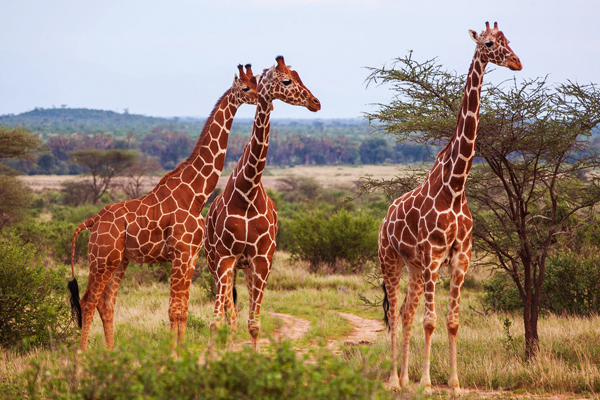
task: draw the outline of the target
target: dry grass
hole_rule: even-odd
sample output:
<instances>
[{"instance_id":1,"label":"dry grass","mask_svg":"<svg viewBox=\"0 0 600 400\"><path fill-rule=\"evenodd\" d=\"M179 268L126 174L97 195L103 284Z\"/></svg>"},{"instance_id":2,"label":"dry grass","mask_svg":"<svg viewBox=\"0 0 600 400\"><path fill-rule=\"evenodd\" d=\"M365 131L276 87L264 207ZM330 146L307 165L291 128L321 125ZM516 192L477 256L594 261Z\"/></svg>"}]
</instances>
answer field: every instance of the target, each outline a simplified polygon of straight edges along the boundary
<instances>
[{"instance_id":1,"label":"dry grass","mask_svg":"<svg viewBox=\"0 0 600 400\"><path fill-rule=\"evenodd\" d=\"M458 339L459 378L463 387L487 390L510 390L514 393L576 393L580 396L592 397L600 392L600 317L576 318L545 316L540 321L541 354L535 361L528 362L523 359L523 328L519 315L482 315L473 309L480 309L481 292L473 289L464 289L461 305L461 322ZM359 292L372 299L381 294L378 289L370 287L361 276L322 275L312 274L301 264L291 264L285 253L278 253L263 303L261 337L273 335L278 328L278 321L268 311L287 313L310 320L311 327L306 336L295 343L296 348L314 347L341 340L352 331L352 326L338 312L352 312L365 318L382 319L381 308L371 309L364 308L358 299ZM121 286L115 316L115 336L117 349L126 349L141 336L159 341L168 338L168 304L169 288L167 283L153 283L140 286L130 282ZM190 319L187 332L188 343L193 351L204 352L208 341L208 325L212 318L213 305L198 284L193 284L190 297ZM431 375L434 385L444 386L448 377L448 351L445 316L448 303L447 292L440 286L437 291L436 302L439 323L433 339ZM391 363L388 334L382 333L373 346L344 346L343 355L354 368L364 365L365 359L374 372L372 376L388 376ZM26 370L31 360L46 363L52 353L47 350L35 350L24 355L5 350L0 357L0 381L12 381L16 375ZM423 333L420 322L423 311L422 304L417 311L411 341L410 377L413 382L420 380L423 343ZM243 280L238 278L239 300L239 324L235 341L246 341L250 338L246 330L248 297ZM104 340L100 319L96 317L92 325L90 347L104 347ZM88 269L81 267L75 273L84 286ZM506 317L511 321L510 335L506 332L503 322ZM73 346L79 338L73 338Z\"/></svg>"}]
</instances>

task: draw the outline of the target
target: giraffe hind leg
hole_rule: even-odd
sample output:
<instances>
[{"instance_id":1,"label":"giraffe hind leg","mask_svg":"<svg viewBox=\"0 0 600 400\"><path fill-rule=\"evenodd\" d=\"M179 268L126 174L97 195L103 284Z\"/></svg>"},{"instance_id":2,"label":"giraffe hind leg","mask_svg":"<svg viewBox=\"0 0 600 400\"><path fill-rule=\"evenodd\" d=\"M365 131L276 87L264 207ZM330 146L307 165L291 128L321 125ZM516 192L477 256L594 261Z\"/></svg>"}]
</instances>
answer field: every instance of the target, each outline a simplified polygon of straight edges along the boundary
<instances>
[{"instance_id":1,"label":"giraffe hind leg","mask_svg":"<svg viewBox=\"0 0 600 400\"><path fill-rule=\"evenodd\" d=\"M104 289L117 267L121 261L120 259L107 260L106 258L101 258L93 257L90 263L90 271L86 290L80 301L82 314L82 328L80 346L81 351L85 351L87 347L87 343L91 325L94 315Z\"/></svg>"},{"instance_id":2,"label":"giraffe hind leg","mask_svg":"<svg viewBox=\"0 0 600 400\"><path fill-rule=\"evenodd\" d=\"M111 350L114 349L114 328L113 321L118 288L129 262L128 260L123 259L117 268L109 281L105 287L102 295L99 300L97 308L102 321L105 335L106 347Z\"/></svg>"}]
</instances>

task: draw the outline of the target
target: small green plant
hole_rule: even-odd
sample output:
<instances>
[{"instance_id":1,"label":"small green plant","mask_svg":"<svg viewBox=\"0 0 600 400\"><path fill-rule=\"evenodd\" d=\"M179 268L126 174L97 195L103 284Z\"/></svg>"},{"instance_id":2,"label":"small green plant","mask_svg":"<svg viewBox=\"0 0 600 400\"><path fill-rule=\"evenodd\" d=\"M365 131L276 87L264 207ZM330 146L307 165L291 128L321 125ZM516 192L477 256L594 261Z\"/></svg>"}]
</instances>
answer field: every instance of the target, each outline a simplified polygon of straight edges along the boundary
<instances>
[{"instance_id":1,"label":"small green plant","mask_svg":"<svg viewBox=\"0 0 600 400\"><path fill-rule=\"evenodd\" d=\"M514 338L510 331L512 325L512 321L506 317L503 319L499 316L499 320L502 321L503 327L503 338L501 339L503 346L508 353L512 354L518 354L518 348Z\"/></svg>"},{"instance_id":2,"label":"small green plant","mask_svg":"<svg viewBox=\"0 0 600 400\"><path fill-rule=\"evenodd\" d=\"M192 314L188 314L188 316L186 324L187 328L188 328L195 331L196 332L200 332L202 329L207 327L206 323L202 318L196 317Z\"/></svg>"}]
</instances>

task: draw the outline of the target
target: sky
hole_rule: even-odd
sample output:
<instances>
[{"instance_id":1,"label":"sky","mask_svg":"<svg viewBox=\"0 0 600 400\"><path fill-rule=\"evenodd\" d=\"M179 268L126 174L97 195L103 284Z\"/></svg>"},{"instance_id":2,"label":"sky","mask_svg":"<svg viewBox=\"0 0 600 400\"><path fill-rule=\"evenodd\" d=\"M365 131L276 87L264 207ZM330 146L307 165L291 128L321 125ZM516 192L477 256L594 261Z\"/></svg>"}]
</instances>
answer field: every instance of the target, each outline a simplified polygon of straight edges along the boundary
<instances>
[{"instance_id":1,"label":"sky","mask_svg":"<svg viewBox=\"0 0 600 400\"><path fill-rule=\"evenodd\" d=\"M466 75L476 46L468 35L468 29L483 30L485 21L497 22L522 62L524 70L517 72L498 67L483 79L495 83L514 78L523 79L549 75L550 82L577 81L581 83L600 82L600 37L597 26L600 15L600 0L507 0L501 1L427 0L423 1L361 0L218 0L214 1L188 0L107 0L99 1L63 0L0 0L0 114L19 113L42 107L92 108L162 117L183 116L207 117L219 97L230 87L238 64L252 63L255 73L274 65L276 56L282 54L323 106L318 114L276 101L272 118L355 118L377 109L376 103L388 103L393 94L388 87L366 86L367 67L382 67L412 50L414 59L424 61L435 57L448 69ZM238 118L253 118L255 108L245 104L238 112Z\"/></svg>"}]
</instances>

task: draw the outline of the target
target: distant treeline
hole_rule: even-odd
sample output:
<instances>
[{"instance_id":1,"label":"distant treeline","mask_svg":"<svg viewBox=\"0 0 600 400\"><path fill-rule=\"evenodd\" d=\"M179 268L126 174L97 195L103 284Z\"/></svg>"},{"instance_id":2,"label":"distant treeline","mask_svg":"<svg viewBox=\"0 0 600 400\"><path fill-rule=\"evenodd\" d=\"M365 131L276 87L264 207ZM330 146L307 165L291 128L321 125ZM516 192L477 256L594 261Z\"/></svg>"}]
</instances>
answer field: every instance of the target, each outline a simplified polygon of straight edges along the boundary
<instances>
[{"instance_id":1,"label":"distant treeline","mask_svg":"<svg viewBox=\"0 0 600 400\"><path fill-rule=\"evenodd\" d=\"M178 163L188 157L201 131L204 121L200 119L187 118L171 119L149 117L109 111L61 108L57 109L37 109L23 114L0 116L0 126L21 126L40 136L46 147L39 154L36 162L17 160L8 163L23 174L79 174L84 172L80 166L70 161L68 152L85 149L125 149L136 150L145 155L155 158L165 170L173 169ZM271 136L268 163L273 166L402 163L427 160L431 153L426 147L413 144L398 144L384 136L368 135L371 129L363 119L308 120L288 120L272 120ZM250 135L253 121L249 119L242 119L234 123L229 141L226 163L231 164L237 162Z\"/></svg>"}]
</instances>

